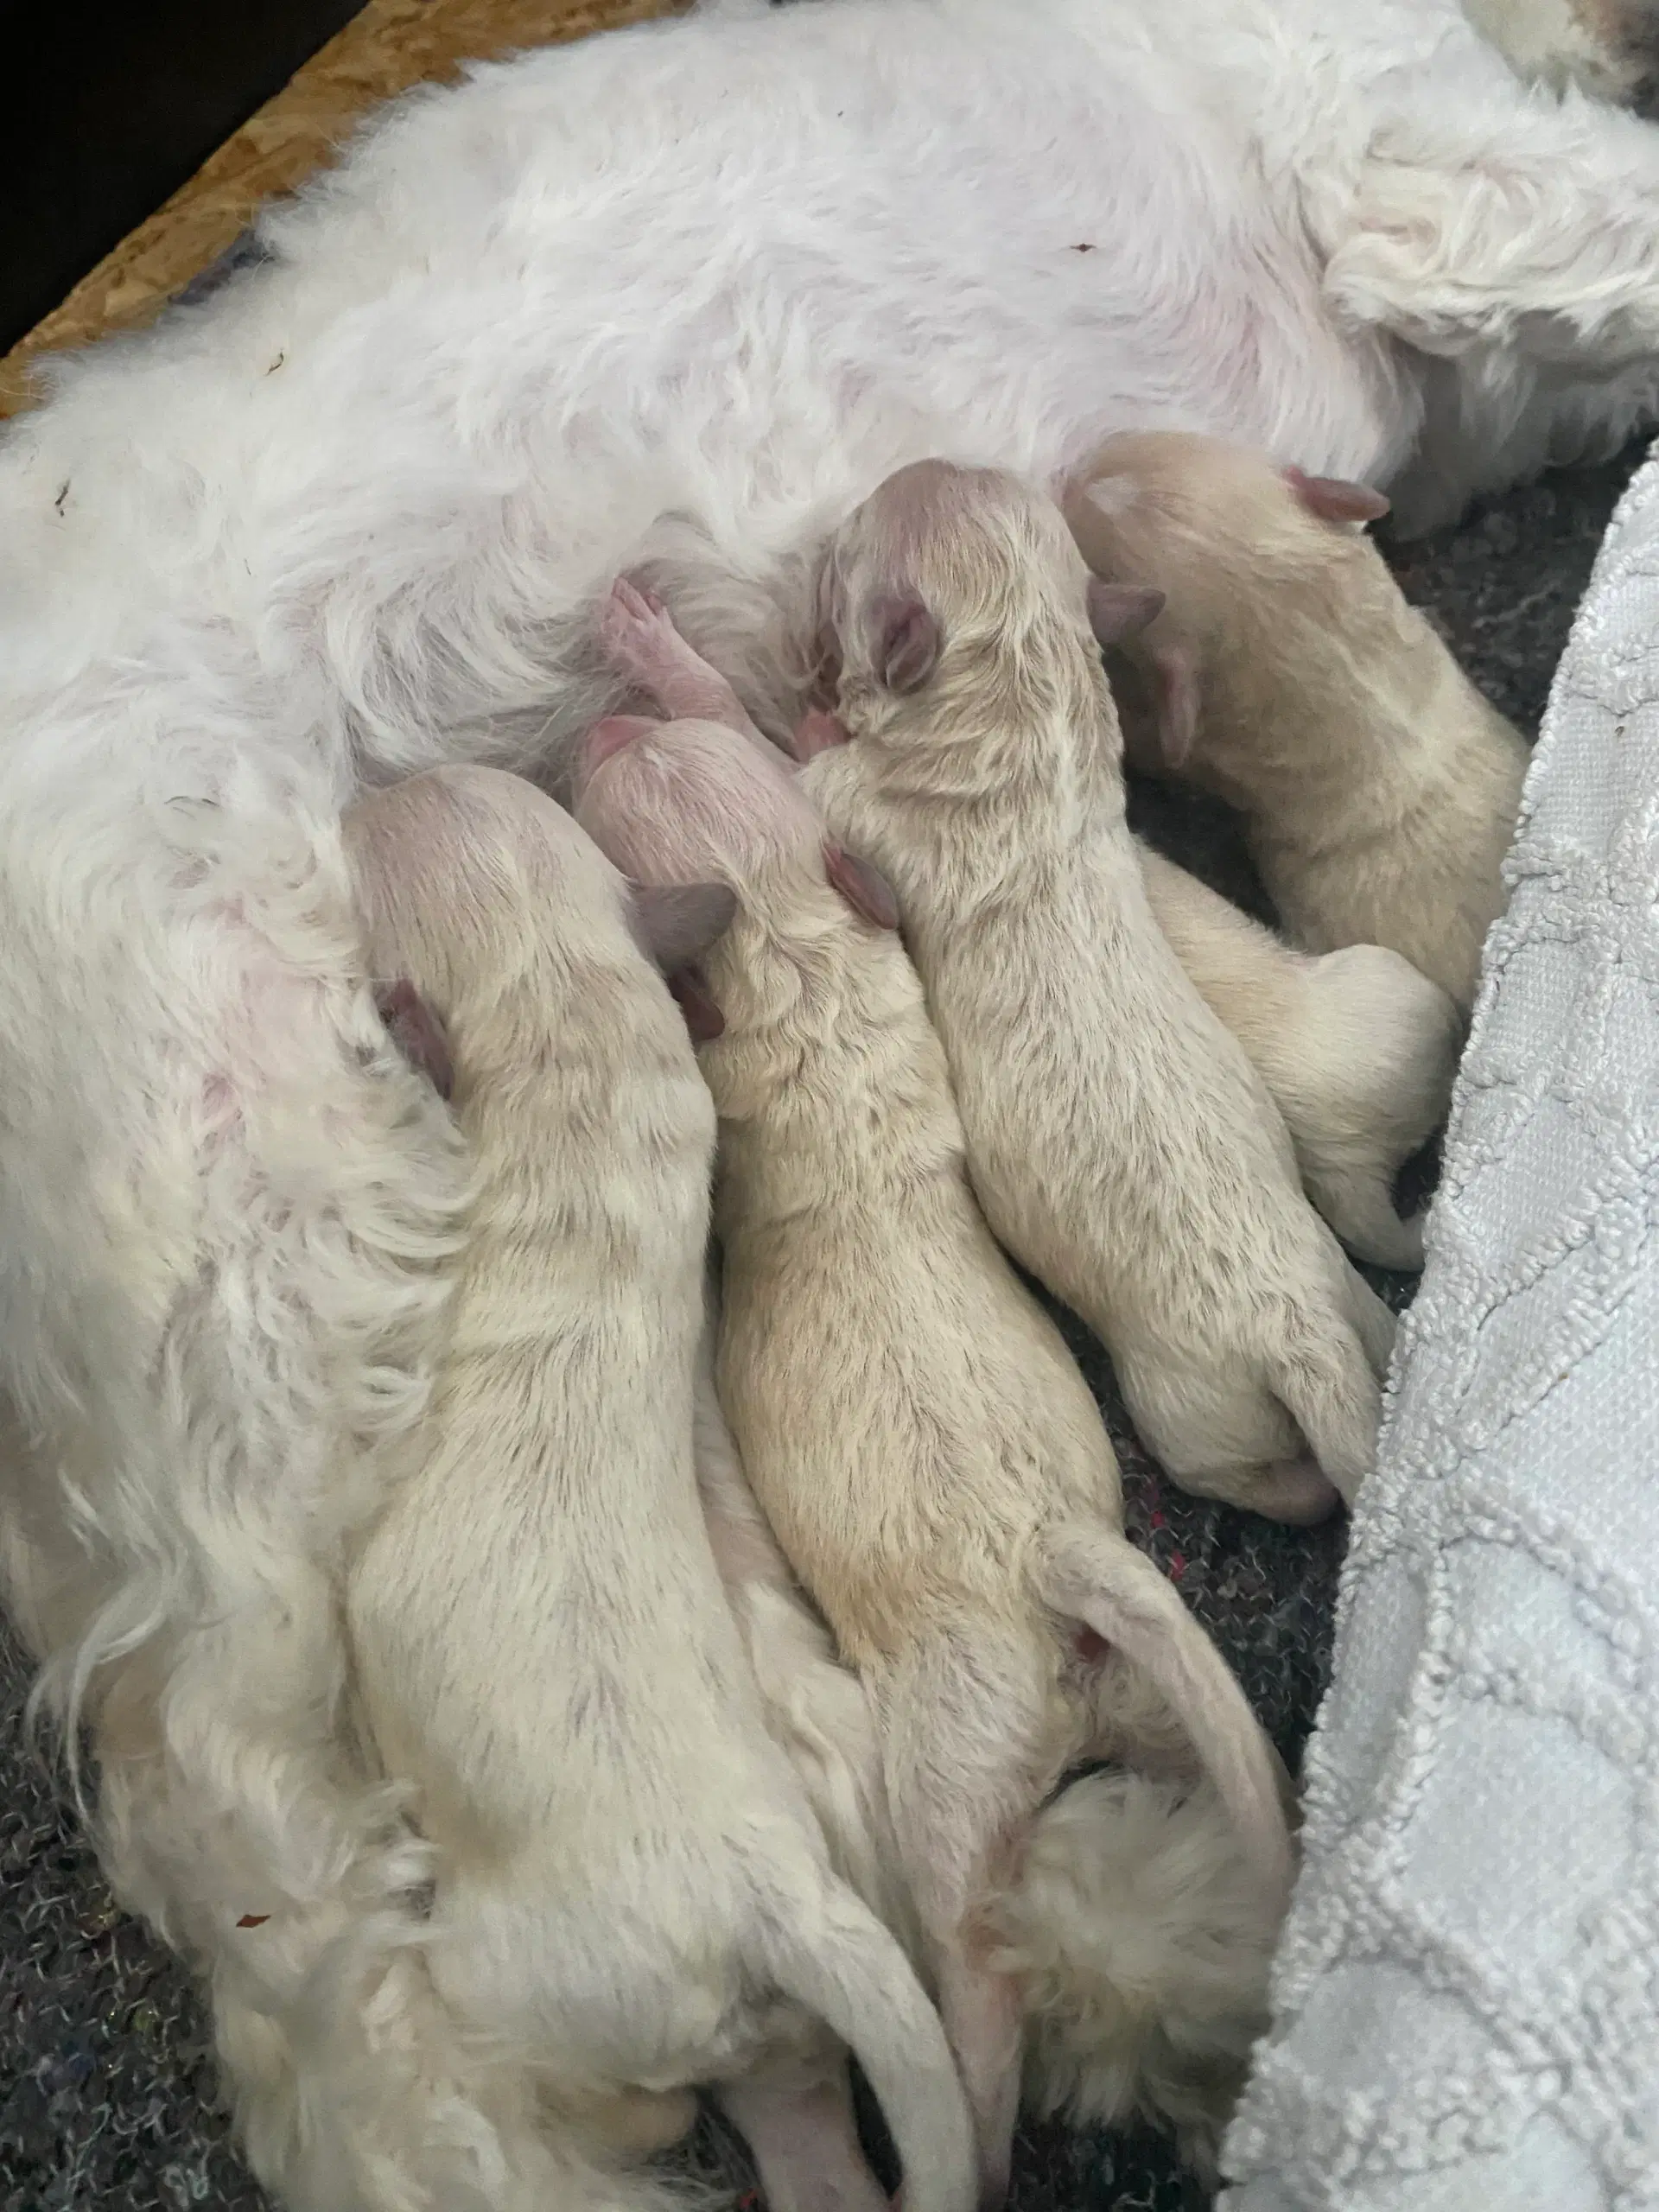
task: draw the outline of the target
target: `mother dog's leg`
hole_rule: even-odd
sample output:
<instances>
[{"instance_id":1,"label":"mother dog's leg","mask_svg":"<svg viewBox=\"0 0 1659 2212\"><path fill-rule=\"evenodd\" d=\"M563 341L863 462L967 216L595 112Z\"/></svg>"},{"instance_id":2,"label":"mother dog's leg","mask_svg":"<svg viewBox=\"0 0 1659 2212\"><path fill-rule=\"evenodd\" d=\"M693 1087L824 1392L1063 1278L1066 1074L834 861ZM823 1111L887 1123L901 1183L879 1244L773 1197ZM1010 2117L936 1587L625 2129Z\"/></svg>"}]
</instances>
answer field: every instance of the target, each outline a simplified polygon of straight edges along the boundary
<instances>
[{"instance_id":1,"label":"mother dog's leg","mask_svg":"<svg viewBox=\"0 0 1659 2212\"><path fill-rule=\"evenodd\" d=\"M0 857L0 1379L33 1446L10 1503L27 1510L30 1544L6 1548L15 1599L43 1663L41 1700L69 1736L86 1722L102 1768L99 1840L122 1897L201 1958L235 1940L234 1929L327 1898L384 1816L351 1778L338 1725L343 1663L332 1568L377 1495L377 1453L417 1411L466 1181L457 1140L431 1089L402 1065L373 1013L335 824L273 794L170 803L79 795L71 840L55 790L15 794Z\"/></svg>"},{"instance_id":2,"label":"mother dog's leg","mask_svg":"<svg viewBox=\"0 0 1659 2212\"><path fill-rule=\"evenodd\" d=\"M1424 445L1404 483L1390 486L1402 525L1419 529L1448 518L1474 493L1503 487L1551 463L1605 455L1659 413L1659 128L1601 102L1529 91L1500 69L1413 81L1410 95L1378 125L1338 194L1320 178L1308 205L1326 252L1324 293L1339 324L1383 331L1428 358Z\"/></svg>"}]
</instances>

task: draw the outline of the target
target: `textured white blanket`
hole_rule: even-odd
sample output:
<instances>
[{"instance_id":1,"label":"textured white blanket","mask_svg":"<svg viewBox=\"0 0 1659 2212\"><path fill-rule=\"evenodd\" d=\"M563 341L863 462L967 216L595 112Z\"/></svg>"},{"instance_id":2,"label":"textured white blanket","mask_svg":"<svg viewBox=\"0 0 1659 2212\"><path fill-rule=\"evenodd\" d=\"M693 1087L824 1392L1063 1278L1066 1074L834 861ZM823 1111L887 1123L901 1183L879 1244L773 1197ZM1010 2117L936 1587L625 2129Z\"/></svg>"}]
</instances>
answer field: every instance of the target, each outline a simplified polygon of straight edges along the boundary
<instances>
[{"instance_id":1,"label":"textured white blanket","mask_svg":"<svg viewBox=\"0 0 1659 2212\"><path fill-rule=\"evenodd\" d=\"M1659 461L1649 460L1616 514L1560 671L1526 792L1507 918L1497 927L1456 1103L1422 1287L1404 1338L1379 1469L1357 1511L1341 1602L1335 1672L1310 1758L1306 1862L1276 1970L1275 2021L1227 2145L1225 2212L1612 2212L1659 2206Z\"/></svg>"}]
</instances>

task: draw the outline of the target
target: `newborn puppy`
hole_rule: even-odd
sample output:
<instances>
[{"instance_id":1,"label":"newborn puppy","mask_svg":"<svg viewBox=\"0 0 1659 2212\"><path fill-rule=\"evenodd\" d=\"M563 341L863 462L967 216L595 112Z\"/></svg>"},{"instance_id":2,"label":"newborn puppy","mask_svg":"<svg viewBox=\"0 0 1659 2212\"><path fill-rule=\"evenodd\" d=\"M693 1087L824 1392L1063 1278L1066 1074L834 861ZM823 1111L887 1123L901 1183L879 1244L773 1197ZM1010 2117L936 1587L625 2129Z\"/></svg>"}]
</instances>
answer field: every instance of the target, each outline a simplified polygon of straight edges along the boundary
<instances>
[{"instance_id":1,"label":"newborn puppy","mask_svg":"<svg viewBox=\"0 0 1659 2212\"><path fill-rule=\"evenodd\" d=\"M1380 1266L1408 1270L1422 1265L1422 1222L1400 1218L1391 1196L1396 1173L1445 1119L1462 1044L1463 1022L1451 998L1398 955L1377 945L1357 945L1318 957L1300 953L1144 843L1139 847L1147 893L1159 927L1201 995L1236 1038L1284 1117L1306 1193L1351 1250Z\"/></svg>"},{"instance_id":2,"label":"newborn puppy","mask_svg":"<svg viewBox=\"0 0 1659 2212\"><path fill-rule=\"evenodd\" d=\"M1460 1042L1460 1023L1448 999L1401 958L1377 947L1359 948L1319 961L1296 954L1190 874L1139 844L1152 909L1172 949L1211 1009L1239 1040L1286 1120L1307 1192L1355 1251L1382 1266L1421 1266L1421 1224L1402 1222L1391 1201L1393 1178L1444 1117ZM713 718L771 750L725 678L686 647L660 603L627 579L618 580L601 618L601 636L618 670L667 717Z\"/></svg>"},{"instance_id":3,"label":"newborn puppy","mask_svg":"<svg viewBox=\"0 0 1659 2212\"><path fill-rule=\"evenodd\" d=\"M804 751L850 731L820 752L804 777L835 834L866 852L891 878L956 1085L974 1185L1002 1243L1105 1339L1141 1435L1185 1486L1287 1520L1312 1520L1355 1493L1371 1465L1393 1323L1303 1198L1284 1124L1242 1050L1192 988L1154 919L1124 815L1116 717L1090 626L1091 603L1107 634L1147 612L1146 595L1093 588L1055 506L1013 476L927 461L892 476L836 535L823 569L823 607L840 665L840 724L819 717L803 731Z\"/></svg>"},{"instance_id":4,"label":"newborn puppy","mask_svg":"<svg viewBox=\"0 0 1659 2212\"><path fill-rule=\"evenodd\" d=\"M1225 1665L1170 1586L1122 1536L1116 1466L1096 1409L1056 1330L1018 1283L972 1200L943 1054L903 946L880 922L884 891L843 855L826 856L823 829L785 760L726 725L629 721L595 728L580 774L579 817L638 880L716 874L739 893L739 915L706 965L725 1027L700 1055L721 1118L715 1217L725 1260L719 1383L751 1482L784 1550L868 1687L880 1721L890 1817L979 2129L983 2201L1002 2196L1020 2082L1020 1986L995 1967L991 1905L1015 1873L1036 1808L1068 1765L1082 1758L1156 1758L1214 1779L1211 1819L1249 1870L1268 1924L1282 1907L1290 1854L1274 1757Z\"/></svg>"},{"instance_id":5,"label":"newborn puppy","mask_svg":"<svg viewBox=\"0 0 1659 2212\"><path fill-rule=\"evenodd\" d=\"M442 1371L404 1478L350 1571L346 1608L366 1733L389 1776L412 1787L416 1819L438 1855L429 1971L455 2037L517 2075L578 2132L647 2147L688 2124L691 2084L720 2082L775 2203L884 2212L885 2201L857 2150L843 2061L817 2023L852 2044L877 2091L904 2159L907 2202L961 2212L973 2196L970 2127L942 2029L894 1939L830 1869L801 1788L772 1738L718 1578L693 1470L694 1395L715 1117L679 1014L639 942L650 938L670 964L692 956L730 912L731 895L708 886L639 898L555 803L517 779L478 767L416 777L362 803L347 822L376 975L404 979L448 1030L456 1114L477 1154L478 1193Z\"/></svg>"},{"instance_id":6,"label":"newborn puppy","mask_svg":"<svg viewBox=\"0 0 1659 2212\"><path fill-rule=\"evenodd\" d=\"M1172 432L1112 439L1068 486L1064 510L1085 559L1098 578L1155 587L1167 595L1164 611L1122 651L1145 687L1144 713L1126 718L1136 764L1191 779L1239 808L1253 856L1291 938L1314 951L1371 942L1396 950L1467 1010L1474 997L1485 932L1504 903L1500 869L1514 830L1529 753L1518 733L1471 685L1425 617L1408 606L1373 544L1353 526L1386 511L1386 502L1365 488L1278 471L1264 455L1206 438Z\"/></svg>"}]
</instances>

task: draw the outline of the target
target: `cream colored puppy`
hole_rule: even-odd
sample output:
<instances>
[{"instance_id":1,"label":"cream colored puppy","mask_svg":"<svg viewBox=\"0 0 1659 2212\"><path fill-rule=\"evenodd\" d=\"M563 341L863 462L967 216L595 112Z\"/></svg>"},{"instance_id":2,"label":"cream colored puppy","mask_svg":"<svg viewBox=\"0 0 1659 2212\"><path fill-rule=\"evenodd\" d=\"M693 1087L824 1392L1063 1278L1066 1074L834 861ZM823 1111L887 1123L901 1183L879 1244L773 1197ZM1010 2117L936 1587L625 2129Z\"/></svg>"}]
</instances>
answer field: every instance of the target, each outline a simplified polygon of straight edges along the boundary
<instances>
[{"instance_id":1,"label":"cream colored puppy","mask_svg":"<svg viewBox=\"0 0 1659 2212\"><path fill-rule=\"evenodd\" d=\"M713 873L739 892L739 916L706 963L706 982L722 1027L701 1052L721 1125L715 1216L724 1260L720 1388L751 1482L785 1552L869 1688L878 1716L893 1827L979 2128L984 2200L1002 2195L1019 2089L1020 1983L995 1970L991 1905L1015 1874L1035 1810L1069 1764L1086 1755L1157 1759L1214 1777L1211 1815L1247 1868L1266 1924L1281 1909L1290 1853L1274 1756L1226 1667L1167 1583L1122 1537L1116 1466L1096 1410L1056 1330L1016 1281L970 1195L947 1073L915 973L885 918L885 886L833 846L784 760L726 724L620 717L593 732L580 778L579 817L633 876L650 882Z\"/></svg>"},{"instance_id":2,"label":"cream colored puppy","mask_svg":"<svg viewBox=\"0 0 1659 2212\"><path fill-rule=\"evenodd\" d=\"M1126 715L1135 760L1210 788L1243 811L1250 849L1290 937L1313 951L1370 943L1395 949L1467 1010L1474 997L1485 932L1504 903L1500 869L1513 835L1529 753L1517 731L1474 689L1425 617L1409 607L1372 543L1354 526L1386 511L1386 501L1365 488L1279 471L1264 455L1210 439L1172 432L1112 439L1068 485L1064 509L1090 569L1106 582L1155 587L1166 595L1163 612L1122 650L1146 689L1141 712Z\"/></svg>"},{"instance_id":3,"label":"cream colored puppy","mask_svg":"<svg viewBox=\"0 0 1659 2212\"><path fill-rule=\"evenodd\" d=\"M1295 952L1190 874L1137 840L1148 897L1160 929L1198 991L1242 1045L1285 1119L1309 1196L1359 1255L1382 1265L1411 1269L1422 1264L1422 1224L1402 1221L1391 1201L1394 1176L1445 1117L1461 1040L1461 1022L1450 1000L1402 958L1379 947L1360 947L1317 960ZM725 678L687 649L659 602L625 578L618 581L601 615L601 632L621 671L665 716L715 719L771 750Z\"/></svg>"},{"instance_id":4,"label":"cream colored puppy","mask_svg":"<svg viewBox=\"0 0 1659 2212\"><path fill-rule=\"evenodd\" d=\"M639 899L563 810L520 779L477 768L422 775L364 802L348 821L376 973L404 978L448 1030L457 1115L475 1150L480 1183L443 1367L408 1474L353 1567L346 1609L367 1732L388 1775L412 1788L416 1819L438 1855L429 1962L437 1996L480 2064L516 2072L578 2132L645 2148L688 2123L690 2086L715 2082L751 2142L773 2205L877 2212L886 2202L856 2148L843 2063L818 2022L856 2050L888 2116L905 2164L907 2202L960 2212L973 2198L970 2127L942 2029L893 1938L830 1869L801 1787L765 1725L753 1681L718 1578L693 1470L694 1395L715 1116L680 1016L637 938L684 957L731 907L712 886Z\"/></svg>"},{"instance_id":5,"label":"cream colored puppy","mask_svg":"<svg viewBox=\"0 0 1659 2212\"><path fill-rule=\"evenodd\" d=\"M1380 1266L1408 1270L1422 1266L1422 1221L1401 1219L1392 1199L1394 1179L1445 1118L1463 1041L1463 1020L1449 995L1400 956L1380 946L1357 945L1318 957L1300 953L1159 853L1140 846L1147 894L1160 930L1199 994L1239 1041L1285 1120L1306 1193L1351 1249Z\"/></svg>"},{"instance_id":6,"label":"cream colored puppy","mask_svg":"<svg viewBox=\"0 0 1659 2212\"><path fill-rule=\"evenodd\" d=\"M1090 605L1107 632L1147 612L1146 595L1093 588L1053 504L1010 475L927 461L891 477L836 535L823 569L823 610L839 669L840 724L820 717L803 736L817 754L804 777L835 834L868 854L891 878L956 1085L974 1185L1003 1244L1103 1337L1141 1436L1185 1486L1287 1519L1313 1518L1356 1491L1371 1465L1393 1323L1303 1198L1284 1123L1239 1046L1194 991L1154 919L1123 813L1117 721L1090 628Z\"/></svg>"}]
</instances>

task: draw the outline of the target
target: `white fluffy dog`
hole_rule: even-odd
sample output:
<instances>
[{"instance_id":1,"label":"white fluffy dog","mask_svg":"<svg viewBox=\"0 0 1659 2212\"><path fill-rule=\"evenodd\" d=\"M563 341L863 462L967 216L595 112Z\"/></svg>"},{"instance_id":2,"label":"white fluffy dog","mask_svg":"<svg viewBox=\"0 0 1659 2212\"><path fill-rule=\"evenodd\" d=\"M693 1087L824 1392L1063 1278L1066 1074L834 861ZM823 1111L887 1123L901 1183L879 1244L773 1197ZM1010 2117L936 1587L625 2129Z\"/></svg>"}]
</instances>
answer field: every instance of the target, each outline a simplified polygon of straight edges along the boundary
<instances>
[{"instance_id":1,"label":"white fluffy dog","mask_svg":"<svg viewBox=\"0 0 1659 2212\"><path fill-rule=\"evenodd\" d=\"M1253 442L1307 468L1381 482L1420 521L1560 456L1610 448L1659 400L1659 133L1606 105L1532 92L1446 0L830 0L782 10L734 3L485 70L397 109L331 177L264 222L270 258L200 307L58 371L56 394L0 444L0 1367L30 1452L3 1491L9 1580L47 1660L46 1696L65 1724L130 1660L159 1797L137 1856L118 1806L110 1838L123 1893L170 1924L199 1892L196 1846L276 1889L338 1847L319 1789L340 1659L328 1579L376 1496L359 1445L412 1415L436 1313L410 1250L448 1234L448 1171L361 1063L385 1048L362 972L337 825L358 783L455 756L549 760L614 697L588 635L593 596L640 561L772 736L792 721L810 659L810 575L825 531L893 467L931 452L1048 474L1122 429L1183 425Z\"/></svg>"}]
</instances>

